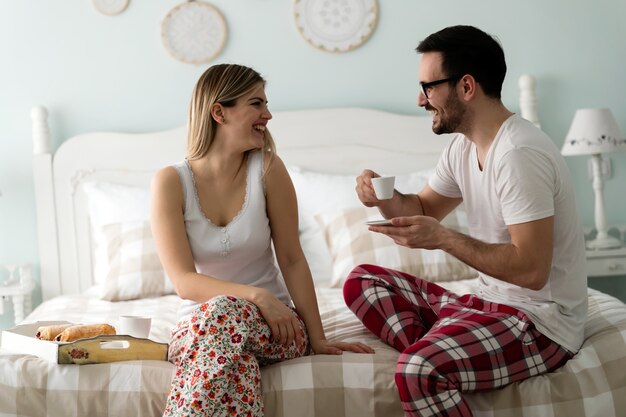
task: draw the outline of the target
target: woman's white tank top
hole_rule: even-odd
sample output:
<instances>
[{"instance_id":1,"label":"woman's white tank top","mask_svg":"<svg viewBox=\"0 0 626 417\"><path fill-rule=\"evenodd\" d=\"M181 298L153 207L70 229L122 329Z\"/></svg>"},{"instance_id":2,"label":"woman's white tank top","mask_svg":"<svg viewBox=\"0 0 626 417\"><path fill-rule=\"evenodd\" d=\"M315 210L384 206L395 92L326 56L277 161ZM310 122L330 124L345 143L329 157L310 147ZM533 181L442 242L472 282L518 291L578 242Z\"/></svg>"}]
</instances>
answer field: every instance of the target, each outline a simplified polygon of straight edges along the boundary
<instances>
[{"instance_id":1,"label":"woman's white tank top","mask_svg":"<svg viewBox=\"0 0 626 417\"><path fill-rule=\"evenodd\" d=\"M205 215L201 208L191 167L187 160L174 165L179 174L183 188L185 202L184 215L185 226L197 273L228 281L263 288L272 292L276 297L287 305L291 305L290 297L276 264L271 239L271 233L266 208L265 190L262 178L263 170L263 155L261 151L253 151L248 155L247 168L247 182L244 202L238 214L224 227L216 225ZM184 300L179 311L179 319L186 317L201 304L190 300Z\"/></svg>"}]
</instances>

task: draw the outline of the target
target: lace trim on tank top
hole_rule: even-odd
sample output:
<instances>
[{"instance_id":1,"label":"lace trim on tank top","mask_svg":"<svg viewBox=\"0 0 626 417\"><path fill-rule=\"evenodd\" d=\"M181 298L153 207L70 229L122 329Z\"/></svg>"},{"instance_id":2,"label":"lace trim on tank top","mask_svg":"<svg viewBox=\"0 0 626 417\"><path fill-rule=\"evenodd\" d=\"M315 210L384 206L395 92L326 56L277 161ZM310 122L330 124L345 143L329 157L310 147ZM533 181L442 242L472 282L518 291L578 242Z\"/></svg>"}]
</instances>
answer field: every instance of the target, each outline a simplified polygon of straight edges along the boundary
<instances>
[{"instance_id":1,"label":"lace trim on tank top","mask_svg":"<svg viewBox=\"0 0 626 417\"><path fill-rule=\"evenodd\" d=\"M242 217L248 205L250 190L250 156L248 156L246 163L246 186L243 204L235 216L224 226L216 225L205 213L201 205L198 193L195 179L193 171L188 160L184 159L186 167L189 171L192 183L194 194L194 198L197 206L201 214L210 227L221 229L222 235L220 242L223 250L220 252L220 256L225 257L231 253L231 245L229 227L239 220L238 219Z\"/></svg>"}]
</instances>

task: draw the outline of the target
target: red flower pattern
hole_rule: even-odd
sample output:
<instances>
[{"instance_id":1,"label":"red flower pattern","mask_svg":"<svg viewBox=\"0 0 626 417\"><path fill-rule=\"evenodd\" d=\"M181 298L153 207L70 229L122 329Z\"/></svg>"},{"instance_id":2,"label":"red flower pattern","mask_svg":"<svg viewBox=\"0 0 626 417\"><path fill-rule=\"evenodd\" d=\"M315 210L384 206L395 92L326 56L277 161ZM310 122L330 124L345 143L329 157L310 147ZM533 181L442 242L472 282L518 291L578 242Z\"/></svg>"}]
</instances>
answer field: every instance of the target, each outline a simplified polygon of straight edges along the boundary
<instances>
[{"instance_id":1,"label":"red flower pattern","mask_svg":"<svg viewBox=\"0 0 626 417\"><path fill-rule=\"evenodd\" d=\"M304 323L299 319L304 337L302 345L285 347L271 339L271 331L256 305L244 300L229 296L218 296L204 303L187 319L179 322L172 332L169 355L170 359L177 367L172 383L164 416L211 415L217 414L221 415L263 417L263 404L260 383L260 366L305 355L309 351Z\"/></svg>"}]
</instances>

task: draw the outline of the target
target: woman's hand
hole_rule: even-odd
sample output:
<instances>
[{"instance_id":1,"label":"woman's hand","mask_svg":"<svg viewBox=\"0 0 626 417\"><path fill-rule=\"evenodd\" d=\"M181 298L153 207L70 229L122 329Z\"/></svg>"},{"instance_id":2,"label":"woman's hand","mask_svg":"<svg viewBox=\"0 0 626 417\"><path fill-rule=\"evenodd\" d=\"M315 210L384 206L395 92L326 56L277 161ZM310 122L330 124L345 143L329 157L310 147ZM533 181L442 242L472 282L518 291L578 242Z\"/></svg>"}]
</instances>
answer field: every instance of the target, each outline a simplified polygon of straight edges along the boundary
<instances>
[{"instance_id":1,"label":"woman's hand","mask_svg":"<svg viewBox=\"0 0 626 417\"><path fill-rule=\"evenodd\" d=\"M349 351L357 353L367 353L372 354L376 352L373 349L366 345L362 343L358 342L329 342L326 340L316 340L311 342L312 348L315 354L334 354L338 355L343 353L343 351Z\"/></svg>"},{"instance_id":2,"label":"woman's hand","mask_svg":"<svg viewBox=\"0 0 626 417\"><path fill-rule=\"evenodd\" d=\"M295 339L297 347L303 343L301 325L291 309L279 300L269 291L262 289L256 289L258 290L254 295L252 302L258 306L263 317L271 328L273 340L285 346L290 345Z\"/></svg>"}]
</instances>

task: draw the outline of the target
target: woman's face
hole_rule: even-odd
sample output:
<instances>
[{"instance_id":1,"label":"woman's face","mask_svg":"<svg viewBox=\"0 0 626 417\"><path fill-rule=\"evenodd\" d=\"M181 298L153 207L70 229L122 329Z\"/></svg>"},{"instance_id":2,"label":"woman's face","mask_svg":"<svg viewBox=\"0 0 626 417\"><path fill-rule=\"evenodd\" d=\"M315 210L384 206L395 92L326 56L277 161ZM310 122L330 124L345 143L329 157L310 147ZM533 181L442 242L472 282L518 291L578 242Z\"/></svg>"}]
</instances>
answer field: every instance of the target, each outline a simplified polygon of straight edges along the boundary
<instances>
[{"instance_id":1,"label":"woman's face","mask_svg":"<svg viewBox=\"0 0 626 417\"><path fill-rule=\"evenodd\" d=\"M260 149L264 144L264 140L267 123L272 117L268 105L263 83L260 83L248 93L238 99L234 107L224 107L224 116L225 122L221 127L227 135L241 145L244 150Z\"/></svg>"}]
</instances>

